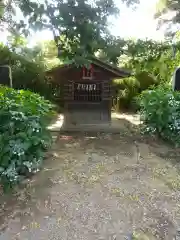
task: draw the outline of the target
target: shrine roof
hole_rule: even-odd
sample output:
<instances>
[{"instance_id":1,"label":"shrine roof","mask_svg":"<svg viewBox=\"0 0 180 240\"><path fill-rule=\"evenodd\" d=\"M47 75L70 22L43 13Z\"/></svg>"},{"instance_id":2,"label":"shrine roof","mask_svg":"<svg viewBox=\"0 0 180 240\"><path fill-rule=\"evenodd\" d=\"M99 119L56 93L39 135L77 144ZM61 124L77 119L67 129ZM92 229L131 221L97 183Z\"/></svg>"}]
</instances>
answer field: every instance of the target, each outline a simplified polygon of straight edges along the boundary
<instances>
[{"instance_id":1,"label":"shrine roof","mask_svg":"<svg viewBox=\"0 0 180 240\"><path fill-rule=\"evenodd\" d=\"M92 58L89 60L90 63L103 69L111 73L117 77L128 77L132 75L131 71L129 71L125 69L117 67L111 64L105 62L101 60L94 57L90 57ZM53 74L56 70L60 71L61 70L73 68L76 66L73 64L62 64L64 65L60 65L46 72L48 76L49 75Z\"/></svg>"}]
</instances>

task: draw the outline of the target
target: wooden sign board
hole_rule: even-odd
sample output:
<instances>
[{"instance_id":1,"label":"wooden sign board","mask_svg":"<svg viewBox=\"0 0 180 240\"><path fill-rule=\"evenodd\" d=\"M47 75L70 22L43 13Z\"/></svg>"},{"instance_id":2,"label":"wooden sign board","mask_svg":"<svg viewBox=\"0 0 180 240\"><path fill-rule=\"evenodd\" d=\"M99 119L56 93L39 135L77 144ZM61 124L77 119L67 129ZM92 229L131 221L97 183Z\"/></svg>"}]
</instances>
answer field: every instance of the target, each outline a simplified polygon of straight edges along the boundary
<instances>
[{"instance_id":1,"label":"wooden sign board","mask_svg":"<svg viewBox=\"0 0 180 240\"><path fill-rule=\"evenodd\" d=\"M4 85L7 86L12 87L12 74L11 67L8 65L0 65L0 85Z\"/></svg>"}]
</instances>

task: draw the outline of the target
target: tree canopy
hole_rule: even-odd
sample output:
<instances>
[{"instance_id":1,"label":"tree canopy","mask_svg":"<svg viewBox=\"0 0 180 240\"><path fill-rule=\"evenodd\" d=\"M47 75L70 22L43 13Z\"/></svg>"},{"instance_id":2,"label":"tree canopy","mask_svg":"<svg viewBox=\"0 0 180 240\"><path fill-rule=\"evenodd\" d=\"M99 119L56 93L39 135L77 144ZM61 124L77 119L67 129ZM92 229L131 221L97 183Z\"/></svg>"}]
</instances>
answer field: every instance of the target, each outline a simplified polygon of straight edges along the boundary
<instances>
[{"instance_id":1,"label":"tree canopy","mask_svg":"<svg viewBox=\"0 0 180 240\"><path fill-rule=\"evenodd\" d=\"M158 0L156 13L155 16L155 17L159 19L159 26L161 26L164 24L168 25L167 26L167 36L171 36L176 34L177 28L174 28L175 25L180 24L180 0Z\"/></svg>"},{"instance_id":2,"label":"tree canopy","mask_svg":"<svg viewBox=\"0 0 180 240\"><path fill-rule=\"evenodd\" d=\"M14 1L12 0L8 0L5 8L4 9L4 14L2 20L10 25L13 30L16 28L19 34L28 34L30 30L39 31L43 29L48 29L53 32L54 39L59 50L59 55L63 58L67 57L70 59L79 58L85 58L88 54L92 54L101 48L104 48L110 35L108 28L108 20L109 16L114 16L118 14L119 10L116 6L113 0L92 0L94 1L86 0L41 0L37 1L31 0L23 0L25 1L18 0ZM23 14L23 18L17 21L17 18L13 17L9 18L9 16L13 16L18 10ZM120 0L128 5L133 4L138 2L138 0Z\"/></svg>"}]
</instances>

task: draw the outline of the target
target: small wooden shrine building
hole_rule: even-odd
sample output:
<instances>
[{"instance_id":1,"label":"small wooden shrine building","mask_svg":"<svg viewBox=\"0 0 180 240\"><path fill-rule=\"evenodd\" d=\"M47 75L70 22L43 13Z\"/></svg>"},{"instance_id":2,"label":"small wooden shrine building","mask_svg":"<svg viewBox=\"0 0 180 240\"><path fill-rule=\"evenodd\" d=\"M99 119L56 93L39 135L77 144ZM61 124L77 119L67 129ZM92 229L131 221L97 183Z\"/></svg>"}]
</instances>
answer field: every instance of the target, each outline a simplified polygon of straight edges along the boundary
<instances>
[{"instance_id":1,"label":"small wooden shrine building","mask_svg":"<svg viewBox=\"0 0 180 240\"><path fill-rule=\"evenodd\" d=\"M122 78L130 76L130 72L124 70L113 66L93 57L90 62L90 68L81 67L77 67L74 65L68 65L68 64L57 67L47 72L47 76L49 76L52 81L61 86L60 88L63 89L64 112L65 120L66 124L75 124L73 125L82 124L109 124L111 121L111 114L112 92L111 85L112 87L112 80L116 78Z\"/></svg>"}]
</instances>

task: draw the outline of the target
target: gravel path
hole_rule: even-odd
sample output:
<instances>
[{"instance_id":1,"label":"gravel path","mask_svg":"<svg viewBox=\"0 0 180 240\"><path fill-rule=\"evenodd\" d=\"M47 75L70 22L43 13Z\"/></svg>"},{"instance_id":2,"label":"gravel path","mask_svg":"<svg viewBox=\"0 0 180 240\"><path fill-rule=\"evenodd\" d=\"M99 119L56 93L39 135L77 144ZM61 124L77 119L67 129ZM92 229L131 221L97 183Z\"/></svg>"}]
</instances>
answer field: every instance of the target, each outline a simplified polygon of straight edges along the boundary
<instances>
[{"instance_id":1,"label":"gravel path","mask_svg":"<svg viewBox=\"0 0 180 240\"><path fill-rule=\"evenodd\" d=\"M180 178L177 161L179 158L179 152L172 149L164 144L150 140L142 139L137 136L132 134L128 127L120 122L121 134L77 134L73 136L60 136L49 155L45 165L45 169L32 178L25 187L21 187L16 193L7 196L1 197L0 228L1 229L0 240L76 240L121 240L126 239L151 240L155 239L172 240L180 223ZM131 237L134 232L134 238Z\"/></svg>"}]
</instances>

